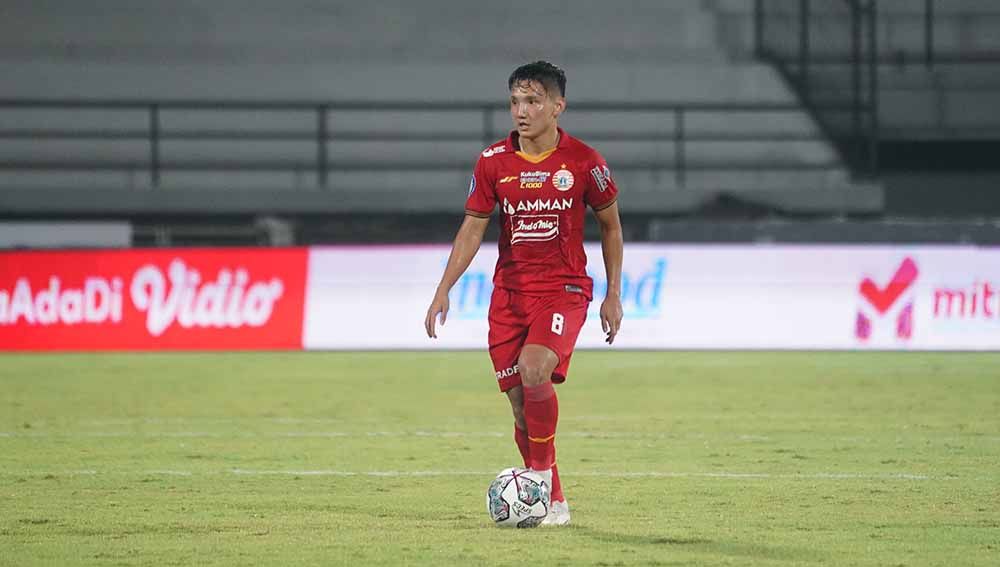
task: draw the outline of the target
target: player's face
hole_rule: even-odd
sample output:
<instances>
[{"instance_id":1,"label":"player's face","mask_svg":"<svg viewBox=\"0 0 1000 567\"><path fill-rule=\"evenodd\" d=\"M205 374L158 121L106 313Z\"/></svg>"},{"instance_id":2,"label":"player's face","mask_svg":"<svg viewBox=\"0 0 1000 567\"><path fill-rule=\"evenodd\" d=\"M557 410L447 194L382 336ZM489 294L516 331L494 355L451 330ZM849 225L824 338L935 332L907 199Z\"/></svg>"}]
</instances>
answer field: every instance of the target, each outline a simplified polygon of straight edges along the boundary
<instances>
[{"instance_id":1,"label":"player's face","mask_svg":"<svg viewBox=\"0 0 1000 567\"><path fill-rule=\"evenodd\" d=\"M510 111L514 126L520 136L531 139L536 138L556 127L558 117L565 107L565 98L548 94L542 84L536 81L523 81L514 85L511 91L510 102Z\"/></svg>"}]
</instances>

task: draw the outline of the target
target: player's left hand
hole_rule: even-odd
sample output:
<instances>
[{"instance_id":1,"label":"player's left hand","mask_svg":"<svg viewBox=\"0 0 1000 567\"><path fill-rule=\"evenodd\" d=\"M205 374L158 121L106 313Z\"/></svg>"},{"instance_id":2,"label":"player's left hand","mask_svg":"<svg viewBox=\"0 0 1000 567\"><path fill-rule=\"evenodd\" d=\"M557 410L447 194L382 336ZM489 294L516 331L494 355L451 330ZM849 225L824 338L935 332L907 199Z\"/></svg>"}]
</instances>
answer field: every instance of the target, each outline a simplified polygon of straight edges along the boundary
<instances>
[{"instance_id":1,"label":"player's left hand","mask_svg":"<svg viewBox=\"0 0 1000 567\"><path fill-rule=\"evenodd\" d=\"M621 302L619 296L607 296L602 303L600 310L600 316L603 331L607 334L606 343L612 344L620 328L623 317L623 311Z\"/></svg>"},{"instance_id":2,"label":"player's left hand","mask_svg":"<svg viewBox=\"0 0 1000 567\"><path fill-rule=\"evenodd\" d=\"M444 325L448 313L450 302L447 294L436 293L434 298L427 311L425 318L425 327L428 337L437 339L435 325L440 314L440 324Z\"/></svg>"}]
</instances>

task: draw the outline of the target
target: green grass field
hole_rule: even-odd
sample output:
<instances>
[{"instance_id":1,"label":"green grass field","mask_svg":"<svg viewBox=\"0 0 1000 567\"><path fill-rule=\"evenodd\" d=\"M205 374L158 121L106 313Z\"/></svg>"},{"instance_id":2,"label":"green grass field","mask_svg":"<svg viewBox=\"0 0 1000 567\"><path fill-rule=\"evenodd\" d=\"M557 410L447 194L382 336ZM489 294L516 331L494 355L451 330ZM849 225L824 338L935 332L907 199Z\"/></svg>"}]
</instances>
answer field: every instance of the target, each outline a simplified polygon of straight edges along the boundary
<instances>
[{"instance_id":1,"label":"green grass field","mask_svg":"<svg viewBox=\"0 0 1000 567\"><path fill-rule=\"evenodd\" d=\"M485 512L484 492L496 470L517 464L507 401L497 391L485 353L0 355L0 565L797 565L1000 565L1000 355L853 353L581 353L576 354L569 383L560 387L559 461L574 522L565 528L512 531L493 528Z\"/></svg>"}]
</instances>

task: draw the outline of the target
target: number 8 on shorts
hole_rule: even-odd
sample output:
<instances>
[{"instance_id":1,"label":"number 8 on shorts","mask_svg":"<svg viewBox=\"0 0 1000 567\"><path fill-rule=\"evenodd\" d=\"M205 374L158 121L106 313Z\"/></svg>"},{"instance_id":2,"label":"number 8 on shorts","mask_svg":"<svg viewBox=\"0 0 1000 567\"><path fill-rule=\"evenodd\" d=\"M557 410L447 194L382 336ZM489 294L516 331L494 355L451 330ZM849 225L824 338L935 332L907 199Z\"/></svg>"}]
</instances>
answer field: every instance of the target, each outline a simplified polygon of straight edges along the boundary
<instances>
[{"instance_id":1,"label":"number 8 on shorts","mask_svg":"<svg viewBox=\"0 0 1000 567\"><path fill-rule=\"evenodd\" d=\"M554 313L552 320L551 331L555 334L562 335L564 326L564 316L559 313Z\"/></svg>"}]
</instances>

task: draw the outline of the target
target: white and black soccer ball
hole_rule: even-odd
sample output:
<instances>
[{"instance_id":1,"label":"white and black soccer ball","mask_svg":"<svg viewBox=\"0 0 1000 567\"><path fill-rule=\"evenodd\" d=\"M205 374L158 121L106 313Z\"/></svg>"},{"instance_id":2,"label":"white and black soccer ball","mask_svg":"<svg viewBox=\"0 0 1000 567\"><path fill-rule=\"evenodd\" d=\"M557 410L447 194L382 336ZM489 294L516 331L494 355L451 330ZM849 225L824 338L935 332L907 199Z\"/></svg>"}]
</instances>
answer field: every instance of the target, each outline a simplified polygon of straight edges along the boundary
<instances>
[{"instance_id":1,"label":"white and black soccer ball","mask_svg":"<svg viewBox=\"0 0 1000 567\"><path fill-rule=\"evenodd\" d=\"M538 526L548 513L550 504L550 488L540 475L527 469L517 468L508 468L500 472L490 485L486 494L487 511L497 526L525 528Z\"/></svg>"}]
</instances>

